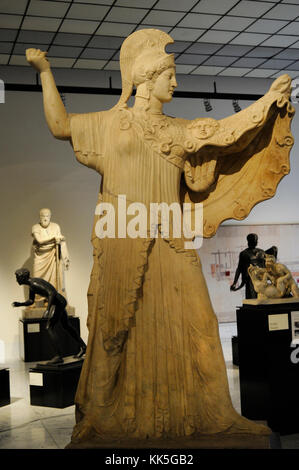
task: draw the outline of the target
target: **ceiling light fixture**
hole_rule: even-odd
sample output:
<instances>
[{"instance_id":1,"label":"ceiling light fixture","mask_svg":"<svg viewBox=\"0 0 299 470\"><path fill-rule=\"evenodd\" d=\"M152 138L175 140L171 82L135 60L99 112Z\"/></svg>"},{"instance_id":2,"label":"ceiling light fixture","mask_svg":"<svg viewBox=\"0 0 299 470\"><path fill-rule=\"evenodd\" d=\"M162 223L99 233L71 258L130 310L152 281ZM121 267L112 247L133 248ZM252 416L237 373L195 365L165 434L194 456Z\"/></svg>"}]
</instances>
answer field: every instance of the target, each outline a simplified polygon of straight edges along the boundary
<instances>
[{"instance_id":1,"label":"ceiling light fixture","mask_svg":"<svg viewBox=\"0 0 299 470\"><path fill-rule=\"evenodd\" d=\"M241 111L241 106L240 108L239 103L237 99L233 99L232 104L233 108L236 113L240 111Z\"/></svg>"},{"instance_id":2,"label":"ceiling light fixture","mask_svg":"<svg viewBox=\"0 0 299 470\"><path fill-rule=\"evenodd\" d=\"M209 99L204 99L203 101L206 113L207 112L213 111L212 110L213 108L212 107Z\"/></svg>"}]
</instances>

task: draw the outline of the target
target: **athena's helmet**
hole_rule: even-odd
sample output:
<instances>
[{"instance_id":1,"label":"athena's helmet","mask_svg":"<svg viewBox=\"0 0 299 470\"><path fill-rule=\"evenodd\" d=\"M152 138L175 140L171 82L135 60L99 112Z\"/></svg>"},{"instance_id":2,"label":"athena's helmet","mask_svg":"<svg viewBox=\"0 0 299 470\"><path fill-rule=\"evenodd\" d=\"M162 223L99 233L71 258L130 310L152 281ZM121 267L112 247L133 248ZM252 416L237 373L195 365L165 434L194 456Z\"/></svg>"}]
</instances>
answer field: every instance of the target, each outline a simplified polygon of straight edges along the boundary
<instances>
[{"instance_id":1,"label":"athena's helmet","mask_svg":"<svg viewBox=\"0 0 299 470\"><path fill-rule=\"evenodd\" d=\"M126 104L132 93L134 84L136 86L148 80L152 80L156 74L160 74L166 69L170 67L174 67L174 55L165 53L165 46L174 42L172 38L166 33L162 31L154 29L146 29L136 31L126 38L122 45L120 52L120 68L122 80L122 93L116 106L118 107Z\"/></svg>"}]
</instances>

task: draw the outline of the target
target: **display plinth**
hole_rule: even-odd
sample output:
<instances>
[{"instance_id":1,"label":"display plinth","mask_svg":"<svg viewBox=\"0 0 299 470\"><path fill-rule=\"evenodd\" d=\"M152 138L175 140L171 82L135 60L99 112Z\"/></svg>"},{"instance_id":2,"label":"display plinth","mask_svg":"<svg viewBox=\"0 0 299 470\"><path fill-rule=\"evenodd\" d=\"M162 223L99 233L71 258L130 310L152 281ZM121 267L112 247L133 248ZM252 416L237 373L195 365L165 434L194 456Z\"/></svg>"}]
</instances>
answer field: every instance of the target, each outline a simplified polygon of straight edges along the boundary
<instances>
[{"instance_id":1,"label":"display plinth","mask_svg":"<svg viewBox=\"0 0 299 470\"><path fill-rule=\"evenodd\" d=\"M72 442L65 447L68 449L99 449L103 448L110 449L152 449L237 449L271 449L270 436L260 435L262 436L247 434L232 434L218 433L214 435L189 436L191 437L167 439L168 438L150 439L139 439L105 440L101 441L100 439L91 440L86 444L77 444Z\"/></svg>"},{"instance_id":2,"label":"display plinth","mask_svg":"<svg viewBox=\"0 0 299 470\"><path fill-rule=\"evenodd\" d=\"M238 344L238 337L236 336L232 336L231 343L232 341L232 361L233 365L238 366L239 366L239 361Z\"/></svg>"},{"instance_id":3,"label":"display plinth","mask_svg":"<svg viewBox=\"0 0 299 470\"><path fill-rule=\"evenodd\" d=\"M74 404L74 399L80 375L83 362L83 358L77 359L72 356L64 357L64 363L47 365L46 363L39 363L33 368L29 369L30 399L31 405L60 408L64 408Z\"/></svg>"},{"instance_id":4,"label":"display plinth","mask_svg":"<svg viewBox=\"0 0 299 470\"><path fill-rule=\"evenodd\" d=\"M9 369L5 368L1 369L0 370L0 406L4 406L10 404L10 378Z\"/></svg>"},{"instance_id":5,"label":"display plinth","mask_svg":"<svg viewBox=\"0 0 299 470\"><path fill-rule=\"evenodd\" d=\"M298 399L299 377L299 362L292 361L291 356L294 349L291 345L292 341L292 317L291 312L299 312L299 302L287 302L283 303L263 304L255 305L245 304L237 309L237 319L241 408L242 415L253 420L266 420L272 431L282 434L299 433L299 414Z\"/></svg>"},{"instance_id":6,"label":"display plinth","mask_svg":"<svg viewBox=\"0 0 299 470\"><path fill-rule=\"evenodd\" d=\"M32 307L28 307L22 310L22 318L23 320L36 319L42 319L46 309L46 306L34 306ZM75 308L70 306L66 306L66 311L69 317L71 317L75 316Z\"/></svg>"},{"instance_id":7,"label":"display plinth","mask_svg":"<svg viewBox=\"0 0 299 470\"><path fill-rule=\"evenodd\" d=\"M20 329L19 333L20 349L20 353L21 359L27 362L45 361L51 359L56 354L50 341L48 333L46 329L47 319L19 319L19 325ZM56 326L61 342L62 355L66 356L78 353L78 346L74 339L58 324ZM72 327L76 329L80 336L80 321L79 317L69 317L68 320Z\"/></svg>"}]
</instances>

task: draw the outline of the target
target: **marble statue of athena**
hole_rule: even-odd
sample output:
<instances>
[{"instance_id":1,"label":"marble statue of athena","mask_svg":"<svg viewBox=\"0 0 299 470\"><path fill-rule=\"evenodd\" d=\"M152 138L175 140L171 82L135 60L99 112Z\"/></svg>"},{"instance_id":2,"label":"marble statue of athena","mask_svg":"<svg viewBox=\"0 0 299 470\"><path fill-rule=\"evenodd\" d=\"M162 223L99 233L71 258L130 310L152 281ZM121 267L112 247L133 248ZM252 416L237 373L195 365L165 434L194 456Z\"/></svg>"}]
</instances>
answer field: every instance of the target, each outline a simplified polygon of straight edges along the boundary
<instances>
[{"instance_id":1,"label":"marble statue of athena","mask_svg":"<svg viewBox=\"0 0 299 470\"><path fill-rule=\"evenodd\" d=\"M88 294L88 346L75 399L76 407L76 423L69 448L118 446L162 447L187 445L197 447L204 438L224 439L228 436L269 436L270 429L239 415L232 404L216 318L202 271L200 257L196 249L186 249L183 236L152 236L149 225L144 237L100 237L95 229L103 214L99 208L95 215L92 238L94 261ZM176 83L174 56L165 52L165 46L174 40L165 32L153 29L135 31L123 43L120 53L120 67L122 79L122 93L118 102L111 110L69 115L60 97L45 52L35 49L27 49L27 59L40 74L43 91L45 118L54 137L71 142L78 162L102 175L98 204L114 206L116 217L119 195L125 195L127 203L141 203L147 208L152 203L190 203L191 210L199 203L203 204L203 237L213 236L221 222L227 219L244 219L255 204L273 196L280 179L289 172L289 153L293 143L290 127L293 111L289 100L291 80L287 74L279 77L261 99L238 113L220 120L201 118L190 120L163 114L163 104L171 101ZM133 106L127 104L135 86L136 94Z\"/></svg>"}]
</instances>

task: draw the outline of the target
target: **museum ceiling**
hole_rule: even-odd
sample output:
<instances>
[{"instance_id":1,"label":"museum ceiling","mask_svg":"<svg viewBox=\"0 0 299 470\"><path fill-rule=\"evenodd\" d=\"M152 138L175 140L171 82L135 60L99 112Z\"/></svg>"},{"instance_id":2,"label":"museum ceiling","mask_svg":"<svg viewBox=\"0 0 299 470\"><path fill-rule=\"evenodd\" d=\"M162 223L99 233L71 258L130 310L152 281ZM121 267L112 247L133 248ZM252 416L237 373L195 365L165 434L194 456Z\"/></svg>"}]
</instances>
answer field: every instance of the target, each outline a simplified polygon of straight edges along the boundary
<instances>
[{"instance_id":1,"label":"museum ceiling","mask_svg":"<svg viewBox=\"0 0 299 470\"><path fill-rule=\"evenodd\" d=\"M7 66L28 66L24 55L27 48L36 47L47 51L53 67L81 69L119 70L119 50L123 39L136 30L149 27L162 29L174 37L175 43L167 47L167 51L175 53L178 73L201 75L274 78L285 71L293 78L299 77L299 0L259 1L249 0L71 0L48 1L44 0L0 0L0 64Z\"/></svg>"}]
</instances>

